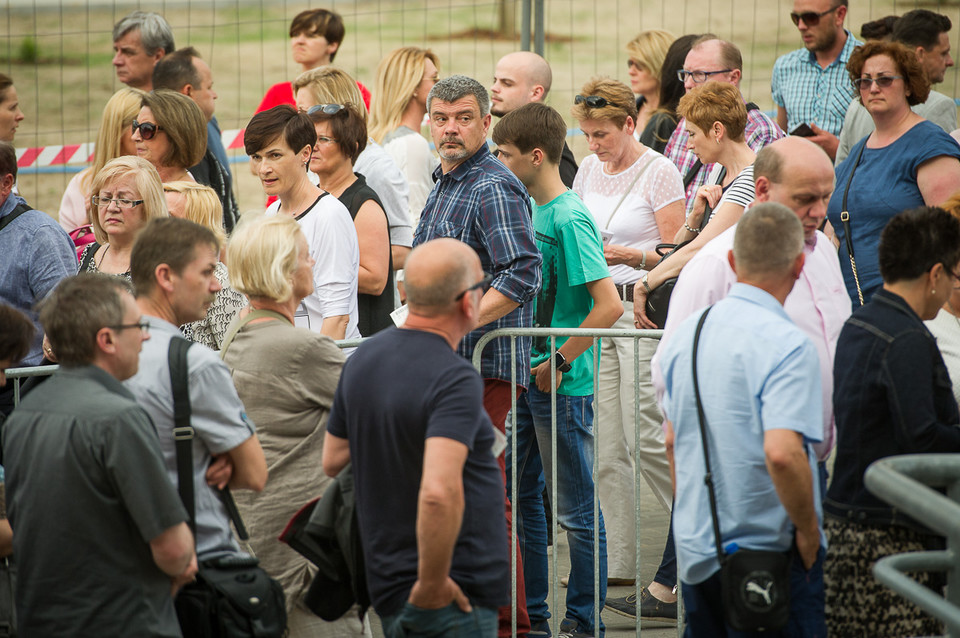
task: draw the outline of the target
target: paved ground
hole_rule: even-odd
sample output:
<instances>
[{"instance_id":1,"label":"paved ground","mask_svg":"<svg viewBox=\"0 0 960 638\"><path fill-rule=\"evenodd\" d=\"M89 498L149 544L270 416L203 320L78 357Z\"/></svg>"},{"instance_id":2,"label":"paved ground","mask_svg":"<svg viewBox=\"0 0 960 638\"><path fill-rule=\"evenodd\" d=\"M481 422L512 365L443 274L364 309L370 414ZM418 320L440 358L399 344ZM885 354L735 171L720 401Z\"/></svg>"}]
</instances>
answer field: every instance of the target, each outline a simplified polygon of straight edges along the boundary
<instances>
[{"instance_id":1,"label":"paved ground","mask_svg":"<svg viewBox=\"0 0 960 638\"><path fill-rule=\"evenodd\" d=\"M669 518L645 483L640 495L641 503L641 575L643 584L649 583L655 573L659 563ZM657 622L643 622L639 633L635 621L606 610L601 614L606 627L606 638L614 638L641 635L647 638L675 638L678 634L677 625ZM564 535L561 532L559 546L559 569L560 575L568 574L569 562ZM379 621L375 614L371 614L371 624L374 637L383 637ZM610 596L626 596L634 590L629 587L616 587L609 590ZM558 597L561 608L554 618L562 618L565 589L560 587ZM552 590L547 603L552 605Z\"/></svg>"}]
</instances>

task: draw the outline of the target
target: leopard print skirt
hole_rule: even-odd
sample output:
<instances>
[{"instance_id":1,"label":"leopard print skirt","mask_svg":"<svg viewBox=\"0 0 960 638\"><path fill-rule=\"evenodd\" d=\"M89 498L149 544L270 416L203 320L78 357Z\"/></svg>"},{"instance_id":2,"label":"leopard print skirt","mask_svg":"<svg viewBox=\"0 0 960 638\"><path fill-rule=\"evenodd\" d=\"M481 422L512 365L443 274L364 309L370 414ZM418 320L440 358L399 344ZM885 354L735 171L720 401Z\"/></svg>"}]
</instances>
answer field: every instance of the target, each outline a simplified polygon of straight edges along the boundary
<instances>
[{"instance_id":1,"label":"leopard print skirt","mask_svg":"<svg viewBox=\"0 0 960 638\"><path fill-rule=\"evenodd\" d=\"M874 578L872 567L878 559L894 554L928 550L927 537L915 531L900 527L883 528L859 525L826 517L824 523L828 546L824 568L827 628L830 638L899 638L907 636L927 636L940 635L945 631L942 623ZM912 577L921 584L942 591L942 576L915 572Z\"/></svg>"}]
</instances>

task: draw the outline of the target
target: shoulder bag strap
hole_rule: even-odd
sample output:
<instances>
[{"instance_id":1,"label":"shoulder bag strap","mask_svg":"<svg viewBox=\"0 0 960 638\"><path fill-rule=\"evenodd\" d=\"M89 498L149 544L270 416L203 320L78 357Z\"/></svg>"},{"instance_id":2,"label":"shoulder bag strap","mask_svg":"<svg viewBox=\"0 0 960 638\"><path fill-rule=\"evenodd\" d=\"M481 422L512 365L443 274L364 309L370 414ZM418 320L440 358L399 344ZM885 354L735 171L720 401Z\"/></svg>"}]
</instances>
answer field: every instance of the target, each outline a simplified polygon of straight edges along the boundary
<instances>
[{"instance_id":1,"label":"shoulder bag strap","mask_svg":"<svg viewBox=\"0 0 960 638\"><path fill-rule=\"evenodd\" d=\"M639 179L646 171L655 159L651 157L651 159L644 164L633 179L627 189L625 190L610 216L609 216L604 228L609 230L609 226L620 207L625 199L629 194Z\"/></svg>"},{"instance_id":2,"label":"shoulder bag strap","mask_svg":"<svg viewBox=\"0 0 960 638\"><path fill-rule=\"evenodd\" d=\"M0 221L0 230L2 230L9 224L22 214L33 209L27 203L20 203L14 208L12 212L1 220Z\"/></svg>"},{"instance_id":3,"label":"shoulder bag strap","mask_svg":"<svg viewBox=\"0 0 960 638\"><path fill-rule=\"evenodd\" d=\"M230 345L241 329L251 321L262 318L272 318L281 320L289 324L289 319L280 313L266 309L254 309L242 319L237 322L227 333L221 345L220 354L221 359L223 359Z\"/></svg>"},{"instance_id":4,"label":"shoulder bag strap","mask_svg":"<svg viewBox=\"0 0 960 638\"><path fill-rule=\"evenodd\" d=\"M192 465L192 442L195 437L195 432L190 423L191 410L188 383L187 351L194 343L180 337L173 337L170 342L168 352L168 364L174 404L174 427L173 432L175 443L179 495L187 511L191 530L196 537L195 505L195 496Z\"/></svg>"},{"instance_id":5,"label":"shoulder bag strap","mask_svg":"<svg viewBox=\"0 0 960 638\"><path fill-rule=\"evenodd\" d=\"M85 247L82 260L80 263L78 271L79 273L86 272L89 268L90 264L94 261L96 253L100 246L101 245L95 241Z\"/></svg>"},{"instance_id":6,"label":"shoulder bag strap","mask_svg":"<svg viewBox=\"0 0 960 638\"><path fill-rule=\"evenodd\" d=\"M841 213L840 217L844 228L845 244L848 251L848 255L857 290L860 305L864 306L864 300L860 285L854 254L854 249L851 235L850 218L847 206L847 199L853 177L862 157L867 142L864 142L859 151L847 181L842 199Z\"/></svg>"},{"instance_id":7,"label":"shoulder bag strap","mask_svg":"<svg viewBox=\"0 0 960 638\"><path fill-rule=\"evenodd\" d=\"M721 566L726 559L723 551L718 516L716 498L708 449L705 412L702 403L699 388L697 366L697 356L701 332L707 316L712 308L711 306L704 311L699 320L696 329L694 339L692 360L693 383L697 407L698 419L703 447L705 470L704 482L707 487L717 554Z\"/></svg>"}]
</instances>

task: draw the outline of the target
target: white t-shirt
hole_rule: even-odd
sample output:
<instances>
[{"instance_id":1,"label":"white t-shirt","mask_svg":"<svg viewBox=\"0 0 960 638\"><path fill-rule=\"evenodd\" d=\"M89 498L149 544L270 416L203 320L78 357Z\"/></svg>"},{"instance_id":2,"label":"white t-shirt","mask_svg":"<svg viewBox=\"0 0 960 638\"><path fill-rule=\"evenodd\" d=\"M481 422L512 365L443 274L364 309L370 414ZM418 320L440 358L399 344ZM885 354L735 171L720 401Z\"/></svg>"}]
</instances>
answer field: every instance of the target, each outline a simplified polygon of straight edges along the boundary
<instances>
[{"instance_id":1,"label":"white t-shirt","mask_svg":"<svg viewBox=\"0 0 960 638\"><path fill-rule=\"evenodd\" d=\"M613 232L609 243L648 251L654 250L657 244L672 241L672 237L662 238L655 219L655 212L674 202L684 200L683 181L674 163L649 148L627 169L616 175L609 175L595 155L590 155L583 160L574 181L573 189L581 198L593 215L600 229ZM634 284L644 273L626 265L621 264L608 267L615 284ZM617 204L632 182L633 186L617 210ZM633 183L640 170L642 175Z\"/></svg>"},{"instance_id":2,"label":"white t-shirt","mask_svg":"<svg viewBox=\"0 0 960 638\"><path fill-rule=\"evenodd\" d=\"M409 213L409 187L405 176L391 156L378 144L369 138L366 147L355 162L354 171L364 176L368 185L378 194L388 219L391 245L411 247L413 240L413 228Z\"/></svg>"},{"instance_id":3,"label":"white t-shirt","mask_svg":"<svg viewBox=\"0 0 960 638\"><path fill-rule=\"evenodd\" d=\"M439 160L431 153L429 144L423 136L409 128L402 126L387 136L382 147L389 153L406 177L409 185L409 202L410 220L414 229L418 223L427 198L434 185L432 174L439 164Z\"/></svg>"},{"instance_id":4,"label":"white t-shirt","mask_svg":"<svg viewBox=\"0 0 960 638\"><path fill-rule=\"evenodd\" d=\"M345 334L346 339L359 338L357 296L359 265L359 249L355 226L345 206L334 196L325 194L296 218L307 239L311 256L316 262L313 268L314 292L304 298L295 314L295 325L319 332L324 318L333 316L350 315ZM277 215L281 202L278 200L266 209L266 215Z\"/></svg>"}]
</instances>

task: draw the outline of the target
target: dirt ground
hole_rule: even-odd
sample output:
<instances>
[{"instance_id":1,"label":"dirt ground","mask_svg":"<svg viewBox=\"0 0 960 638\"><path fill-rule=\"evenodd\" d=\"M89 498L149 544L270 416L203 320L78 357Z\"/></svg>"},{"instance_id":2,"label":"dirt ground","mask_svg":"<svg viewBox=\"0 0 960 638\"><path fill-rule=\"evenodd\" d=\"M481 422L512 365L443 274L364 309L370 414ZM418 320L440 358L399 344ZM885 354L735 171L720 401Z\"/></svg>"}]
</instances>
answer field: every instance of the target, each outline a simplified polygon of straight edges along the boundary
<instances>
[{"instance_id":1,"label":"dirt ground","mask_svg":"<svg viewBox=\"0 0 960 638\"><path fill-rule=\"evenodd\" d=\"M212 66L217 94L217 117L223 129L243 128L269 85L295 77L299 70L290 57L286 30L291 17L308 6L333 8L344 17L348 33L335 62L372 88L377 63L384 54L401 45L429 46L441 57L441 76L462 72L490 85L496 59L520 46L519 36L493 39L487 35L450 38L450 34L499 32L498 5L514 5L519 29L521 2L513 0L336 1L321 3L218 0L214 3L166 0L163 5L179 46L194 45ZM549 102L568 118L573 96L586 79L599 73L627 81L625 43L641 30L663 28L675 34L713 32L740 45L744 58L743 95L766 109L773 108L769 92L770 71L777 56L800 46L799 37L789 18L793 0L602 0L590 3L550 0L546 5L544 19L549 35L545 55L553 68L554 80ZM118 1L106 8L66 6L61 3L12 3L0 17L0 69L13 76L26 117L15 139L17 148L93 141L103 104L118 87L111 65L111 25L136 7L137 3ZM948 15L955 24L960 24L960 5L955 1L853 0L846 24L857 34L864 21L922 6ZM56 216L62 192L72 173L21 174L18 187L32 205ZM243 161L232 165L242 210L260 208L263 200L259 183ZM958 75L952 69L937 90L954 96ZM589 153L581 136L573 136L570 143L578 159ZM34 63L17 61L23 51L33 51ZM959 48L956 28L952 32L955 50Z\"/></svg>"}]
</instances>

